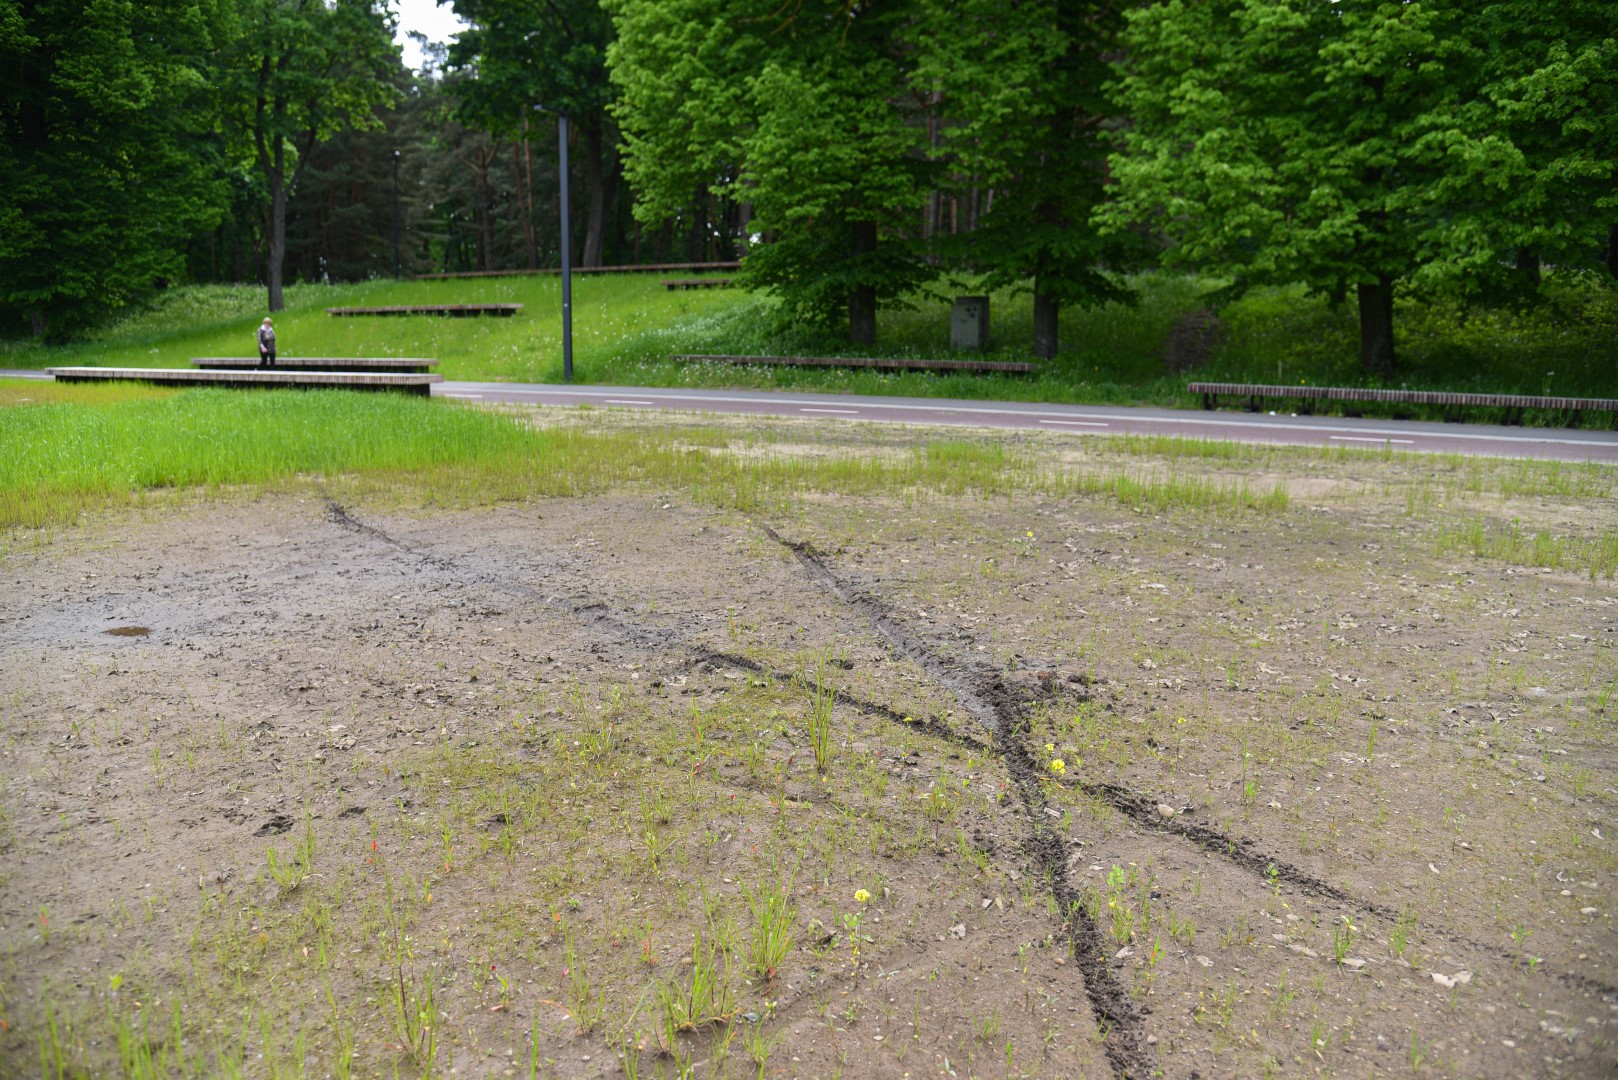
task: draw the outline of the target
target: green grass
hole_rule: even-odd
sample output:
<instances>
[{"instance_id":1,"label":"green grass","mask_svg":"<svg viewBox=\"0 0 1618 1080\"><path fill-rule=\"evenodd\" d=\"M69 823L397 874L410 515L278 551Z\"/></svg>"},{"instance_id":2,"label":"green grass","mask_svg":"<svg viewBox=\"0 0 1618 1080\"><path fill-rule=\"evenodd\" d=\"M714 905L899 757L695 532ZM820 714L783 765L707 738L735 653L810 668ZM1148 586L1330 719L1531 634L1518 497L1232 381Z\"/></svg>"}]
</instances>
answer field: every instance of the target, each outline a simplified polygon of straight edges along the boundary
<instances>
[{"instance_id":1,"label":"green grass","mask_svg":"<svg viewBox=\"0 0 1618 1080\"><path fill-rule=\"evenodd\" d=\"M404 470L519 453L528 437L515 423L487 415L393 395L325 394L285 391L251 394L209 389L107 404L49 403L0 409L0 445L9 449L0 458L0 527L41 525L70 519L82 507L132 499L145 490L273 481L311 472L330 474L352 471Z\"/></svg>"},{"instance_id":2,"label":"green grass","mask_svg":"<svg viewBox=\"0 0 1618 1080\"><path fill-rule=\"evenodd\" d=\"M1515 518L1508 523L1493 522L1477 515L1445 526L1438 532L1438 550L1446 554L1459 553L1491 558L1518 565L1588 572L1592 582L1601 577L1611 578L1618 573L1618 533L1605 533L1590 537L1573 536L1548 530L1525 529Z\"/></svg>"},{"instance_id":3,"label":"green grass","mask_svg":"<svg viewBox=\"0 0 1618 1080\"><path fill-rule=\"evenodd\" d=\"M937 440L879 456L840 449L819 457L770 452L768 439L747 439L742 453L731 453L729 436L701 429L631 431L533 427L519 418L446 401L369 393L196 389L113 404L48 403L1 408L0 528L36 527L72 521L83 508L138 503L152 488L205 489L228 485L361 476L413 486L429 504L470 505L541 496L585 494L640 480L687 490L703 502L748 510L782 505L804 493L897 494L913 497L1034 493L1054 496L1101 495L1147 509L1284 510L1289 502L1284 490L1257 491L1241 481L1189 478L1150 466L1090 469L1051 465L1000 441Z\"/></svg>"},{"instance_id":4,"label":"green grass","mask_svg":"<svg viewBox=\"0 0 1618 1080\"><path fill-rule=\"evenodd\" d=\"M725 386L1084 403L1196 404L1162 359L1170 329L1217 281L1154 273L1134 278L1138 303L1063 312L1061 355L1034 377L677 365L667 358L677 352L858 355L845 340L821 330L779 327L768 298L727 290L667 292L655 274L581 276L574 281L576 380L584 383L659 386ZM282 352L289 356L431 355L448 379L560 382L559 280L552 275L505 278L294 286L276 323ZM1397 312L1401 369L1387 386L1502 392L1618 396L1618 289L1592 275L1552 275L1542 303L1528 310L1474 308L1455 301L1402 299ZM251 355L264 293L248 286L202 286L169 290L151 307L133 309L71 345L47 348L25 340L0 340L0 366L186 366L195 355ZM1257 290L1221 311L1226 337L1209 363L1189 377L1226 381L1362 385L1354 305L1336 308L1293 287ZM879 345L869 355L947 357L949 296L943 290L914 297L910 310L889 306L879 317ZM328 305L517 302L526 309L512 319L330 318ZM1030 296L1005 290L992 298L992 360L1029 359L1032 316Z\"/></svg>"}]
</instances>

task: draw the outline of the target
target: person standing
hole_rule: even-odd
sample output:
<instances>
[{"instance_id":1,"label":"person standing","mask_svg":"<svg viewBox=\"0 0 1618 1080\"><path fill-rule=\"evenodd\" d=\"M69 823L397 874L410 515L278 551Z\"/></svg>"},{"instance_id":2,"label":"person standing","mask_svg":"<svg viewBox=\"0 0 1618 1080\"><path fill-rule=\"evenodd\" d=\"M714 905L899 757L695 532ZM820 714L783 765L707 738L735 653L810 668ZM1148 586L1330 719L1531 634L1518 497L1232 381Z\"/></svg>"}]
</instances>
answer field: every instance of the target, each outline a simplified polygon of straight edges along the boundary
<instances>
[{"instance_id":1,"label":"person standing","mask_svg":"<svg viewBox=\"0 0 1618 1080\"><path fill-rule=\"evenodd\" d=\"M266 317L258 330L258 343L260 355L260 367L273 366L276 358L276 338L271 319Z\"/></svg>"}]
</instances>

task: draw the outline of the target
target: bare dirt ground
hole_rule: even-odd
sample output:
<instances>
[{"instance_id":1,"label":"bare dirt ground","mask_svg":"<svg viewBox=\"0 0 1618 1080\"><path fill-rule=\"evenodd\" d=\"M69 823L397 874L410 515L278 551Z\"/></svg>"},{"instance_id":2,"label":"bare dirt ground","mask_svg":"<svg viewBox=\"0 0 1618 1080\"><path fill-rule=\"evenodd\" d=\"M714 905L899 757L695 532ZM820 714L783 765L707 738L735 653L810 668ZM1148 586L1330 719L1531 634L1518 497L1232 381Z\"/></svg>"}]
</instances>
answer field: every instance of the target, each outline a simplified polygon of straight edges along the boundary
<instances>
[{"instance_id":1,"label":"bare dirt ground","mask_svg":"<svg viewBox=\"0 0 1618 1080\"><path fill-rule=\"evenodd\" d=\"M1279 454L1265 459L1293 501L1278 513L1132 509L1111 498L805 497L779 514L748 515L649 490L449 512L302 483L274 493L178 499L10 545L0 571L0 1074L331 1076L1224 1076L1297 1075L1601 1076L1618 1070L1618 746L1618 582L1440 552L1431 534L1462 507L1600 534L1618 528L1611 497L1441 492L1443 465L1416 459ZM868 443L874 454L928 439L917 429L846 428L817 436L767 424L773 454ZM1212 458L1171 467L1226 477L1241 467ZM1076 442L1033 437L1027 444L1058 462Z\"/></svg>"}]
</instances>

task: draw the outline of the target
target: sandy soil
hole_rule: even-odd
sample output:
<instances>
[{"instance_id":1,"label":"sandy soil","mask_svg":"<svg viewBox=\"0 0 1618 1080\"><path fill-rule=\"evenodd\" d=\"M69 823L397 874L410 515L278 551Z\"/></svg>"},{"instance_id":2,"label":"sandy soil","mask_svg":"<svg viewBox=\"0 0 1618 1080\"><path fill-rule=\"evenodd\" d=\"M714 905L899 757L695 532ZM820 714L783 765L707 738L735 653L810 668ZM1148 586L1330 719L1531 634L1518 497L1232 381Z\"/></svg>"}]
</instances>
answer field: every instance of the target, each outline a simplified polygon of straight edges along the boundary
<instances>
[{"instance_id":1,"label":"sandy soil","mask_svg":"<svg viewBox=\"0 0 1618 1080\"><path fill-rule=\"evenodd\" d=\"M1439 553L1407 492L1428 490L1425 465L1299 466L1293 508L1278 514L1142 513L1106 499L814 498L767 521L649 491L449 513L334 497L314 483L284 492L157 505L9 548L0 573L0 1073L109 1072L145 1052L172 1074L319 1075L648 1075L897 1076L1612 1075L1618 1055L1616 582ZM773 972L754 969L755 899L774 887L795 908L790 948ZM1618 526L1611 500L1523 499L1490 507L1598 530ZM727 997L686 1013L694 970L714 946ZM809 728L817 689L833 692L830 762L818 771ZM886 448L923 433L848 429ZM433 1033L414 1042L399 1001ZM285 869L307 835L313 858Z\"/></svg>"}]
</instances>

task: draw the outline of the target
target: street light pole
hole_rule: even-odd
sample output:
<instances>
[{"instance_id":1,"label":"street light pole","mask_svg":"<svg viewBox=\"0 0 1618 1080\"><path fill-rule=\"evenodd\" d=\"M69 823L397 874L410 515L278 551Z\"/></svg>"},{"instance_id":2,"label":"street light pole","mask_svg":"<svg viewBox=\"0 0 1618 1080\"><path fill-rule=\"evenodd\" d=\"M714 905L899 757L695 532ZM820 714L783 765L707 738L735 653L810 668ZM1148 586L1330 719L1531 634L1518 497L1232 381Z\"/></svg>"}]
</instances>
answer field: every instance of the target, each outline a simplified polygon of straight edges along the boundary
<instances>
[{"instance_id":1,"label":"street light pole","mask_svg":"<svg viewBox=\"0 0 1618 1080\"><path fill-rule=\"evenodd\" d=\"M398 176L400 153L397 149L393 151L392 186L393 204L393 276L397 281L400 276L400 215L398 181Z\"/></svg>"},{"instance_id":2,"label":"street light pole","mask_svg":"<svg viewBox=\"0 0 1618 1080\"><path fill-rule=\"evenodd\" d=\"M562 334L564 381L571 384L573 369L571 298L571 267L568 148L569 120L566 110L557 110L559 140L560 230L562 295ZM534 110L544 112L554 111L541 104L534 104Z\"/></svg>"},{"instance_id":3,"label":"street light pole","mask_svg":"<svg viewBox=\"0 0 1618 1080\"><path fill-rule=\"evenodd\" d=\"M562 333L564 372L564 382L572 382L573 366L571 300L571 265L568 144L568 117L565 111L558 114L560 186L562 312L563 316Z\"/></svg>"}]
</instances>

